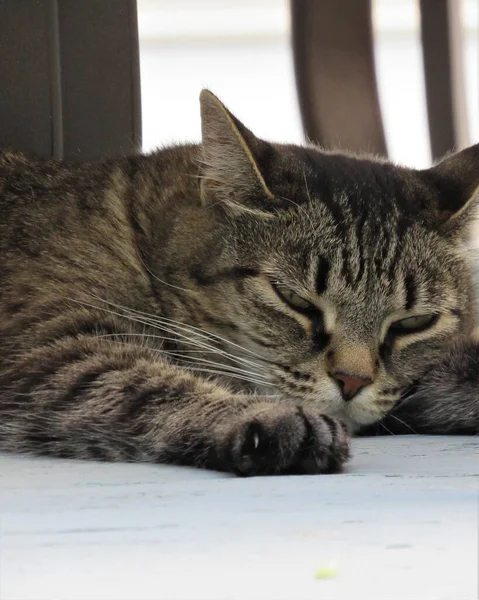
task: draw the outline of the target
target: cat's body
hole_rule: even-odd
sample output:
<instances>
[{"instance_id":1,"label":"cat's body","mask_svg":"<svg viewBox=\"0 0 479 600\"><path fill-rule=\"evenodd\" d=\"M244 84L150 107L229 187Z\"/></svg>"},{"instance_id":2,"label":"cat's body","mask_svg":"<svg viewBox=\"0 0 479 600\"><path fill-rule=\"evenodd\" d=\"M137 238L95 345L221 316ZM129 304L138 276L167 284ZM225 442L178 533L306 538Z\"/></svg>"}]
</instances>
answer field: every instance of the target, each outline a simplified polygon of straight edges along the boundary
<instances>
[{"instance_id":1,"label":"cat's body","mask_svg":"<svg viewBox=\"0 0 479 600\"><path fill-rule=\"evenodd\" d=\"M320 153L318 149L267 144L255 138L209 93L202 94L203 144L171 148L149 155L81 165L32 160L16 153L0 152L0 449L72 457L118 460L143 460L189 464L244 473L327 472L338 470L348 455L348 430L379 427L437 433L479 433L479 345L470 337L476 321L470 266L464 246L472 198L479 181L479 151L477 146L427 172L401 169L379 161Z\"/></svg>"}]
</instances>

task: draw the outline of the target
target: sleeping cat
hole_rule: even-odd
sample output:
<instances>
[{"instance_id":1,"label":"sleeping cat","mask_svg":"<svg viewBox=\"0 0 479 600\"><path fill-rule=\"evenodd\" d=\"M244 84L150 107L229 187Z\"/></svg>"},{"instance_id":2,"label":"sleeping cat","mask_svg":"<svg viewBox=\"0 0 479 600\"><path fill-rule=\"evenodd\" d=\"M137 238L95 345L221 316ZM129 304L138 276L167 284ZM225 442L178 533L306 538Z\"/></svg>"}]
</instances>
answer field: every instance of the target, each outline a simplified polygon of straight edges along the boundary
<instances>
[{"instance_id":1,"label":"sleeping cat","mask_svg":"<svg viewBox=\"0 0 479 600\"><path fill-rule=\"evenodd\" d=\"M318 148L268 143L255 137L208 91L201 92L202 144L167 148L151 154L82 165L28 158L15 152L0 152L0 450L66 457L172 463L229 471L241 474L326 473L338 471L349 455L349 434L367 431L477 434L479 430L479 343L474 339L475 307L467 240L479 183L479 144L450 157L428 170L410 170L376 159L322 151Z\"/></svg>"}]
</instances>

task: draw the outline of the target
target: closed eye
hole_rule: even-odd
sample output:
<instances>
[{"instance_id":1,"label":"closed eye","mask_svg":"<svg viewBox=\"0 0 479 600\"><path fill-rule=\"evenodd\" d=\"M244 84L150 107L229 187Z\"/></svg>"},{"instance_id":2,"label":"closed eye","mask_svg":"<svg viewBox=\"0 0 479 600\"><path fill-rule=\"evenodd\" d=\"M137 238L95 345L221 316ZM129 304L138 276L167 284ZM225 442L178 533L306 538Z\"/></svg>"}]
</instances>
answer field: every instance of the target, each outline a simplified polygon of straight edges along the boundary
<instances>
[{"instance_id":1,"label":"closed eye","mask_svg":"<svg viewBox=\"0 0 479 600\"><path fill-rule=\"evenodd\" d=\"M430 313L432 314L419 315L406 318L392 323L389 328L389 332L396 335L417 333L425 330L433 326L437 321L440 316L436 313Z\"/></svg>"},{"instance_id":2,"label":"closed eye","mask_svg":"<svg viewBox=\"0 0 479 600\"><path fill-rule=\"evenodd\" d=\"M280 299L286 304L298 312L308 315L316 314L321 311L314 305L297 294L292 290L283 284L271 282L272 288Z\"/></svg>"}]
</instances>

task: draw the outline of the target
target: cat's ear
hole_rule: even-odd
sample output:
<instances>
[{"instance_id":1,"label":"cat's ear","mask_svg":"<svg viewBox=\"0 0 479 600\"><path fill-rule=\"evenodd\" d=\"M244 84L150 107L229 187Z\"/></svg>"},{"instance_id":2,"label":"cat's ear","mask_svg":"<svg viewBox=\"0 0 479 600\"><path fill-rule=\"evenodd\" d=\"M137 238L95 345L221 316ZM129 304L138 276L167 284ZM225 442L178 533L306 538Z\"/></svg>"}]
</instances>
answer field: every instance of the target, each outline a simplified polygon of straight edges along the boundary
<instances>
[{"instance_id":1,"label":"cat's ear","mask_svg":"<svg viewBox=\"0 0 479 600\"><path fill-rule=\"evenodd\" d=\"M201 184L201 195L204 203L222 203L232 210L238 212L248 211L259 215L265 212L265 217L271 209L280 204L270 190L259 167L257 156L266 142L261 141L227 110L217 97L207 90L203 90L200 95L200 104L201 108L203 165Z\"/></svg>"},{"instance_id":2,"label":"cat's ear","mask_svg":"<svg viewBox=\"0 0 479 600\"><path fill-rule=\"evenodd\" d=\"M447 157L433 167L422 172L426 176L428 183L433 185L437 196L437 205L436 210L440 223L440 229L445 235L467 239L471 225L479 207L479 143L464 150Z\"/></svg>"}]
</instances>

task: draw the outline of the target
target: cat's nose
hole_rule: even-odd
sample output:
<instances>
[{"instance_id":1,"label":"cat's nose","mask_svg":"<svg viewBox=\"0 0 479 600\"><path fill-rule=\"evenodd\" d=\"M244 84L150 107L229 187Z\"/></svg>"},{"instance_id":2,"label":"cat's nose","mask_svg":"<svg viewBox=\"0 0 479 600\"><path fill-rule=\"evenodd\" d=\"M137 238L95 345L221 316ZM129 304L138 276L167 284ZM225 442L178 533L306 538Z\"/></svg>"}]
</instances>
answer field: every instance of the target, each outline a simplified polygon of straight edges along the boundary
<instances>
[{"instance_id":1,"label":"cat's nose","mask_svg":"<svg viewBox=\"0 0 479 600\"><path fill-rule=\"evenodd\" d=\"M372 378L351 374L341 371L337 371L330 373L330 376L335 379L340 387L343 398L346 402L351 400L365 387L372 383Z\"/></svg>"}]
</instances>

